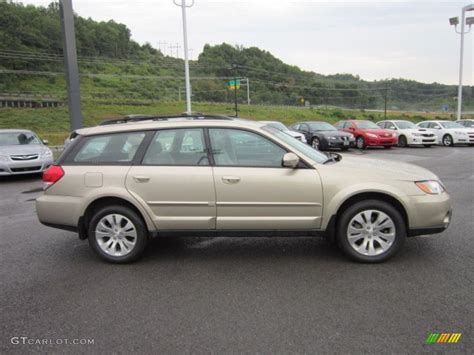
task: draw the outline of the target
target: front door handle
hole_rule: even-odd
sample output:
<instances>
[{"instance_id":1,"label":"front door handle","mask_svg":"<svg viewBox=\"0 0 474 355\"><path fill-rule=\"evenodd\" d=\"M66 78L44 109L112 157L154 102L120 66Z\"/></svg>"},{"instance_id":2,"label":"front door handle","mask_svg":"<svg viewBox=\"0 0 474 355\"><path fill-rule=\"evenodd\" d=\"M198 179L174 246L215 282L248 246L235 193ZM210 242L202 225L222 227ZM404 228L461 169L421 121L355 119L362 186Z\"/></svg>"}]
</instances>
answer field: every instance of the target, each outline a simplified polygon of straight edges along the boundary
<instances>
[{"instance_id":1,"label":"front door handle","mask_svg":"<svg viewBox=\"0 0 474 355\"><path fill-rule=\"evenodd\" d=\"M227 184L233 184L238 183L241 179L240 177L232 176L223 176L222 179L223 182Z\"/></svg>"},{"instance_id":2,"label":"front door handle","mask_svg":"<svg viewBox=\"0 0 474 355\"><path fill-rule=\"evenodd\" d=\"M133 176L133 180L134 178L135 182L140 183L145 183L149 181L150 179L150 177L146 176Z\"/></svg>"}]
</instances>

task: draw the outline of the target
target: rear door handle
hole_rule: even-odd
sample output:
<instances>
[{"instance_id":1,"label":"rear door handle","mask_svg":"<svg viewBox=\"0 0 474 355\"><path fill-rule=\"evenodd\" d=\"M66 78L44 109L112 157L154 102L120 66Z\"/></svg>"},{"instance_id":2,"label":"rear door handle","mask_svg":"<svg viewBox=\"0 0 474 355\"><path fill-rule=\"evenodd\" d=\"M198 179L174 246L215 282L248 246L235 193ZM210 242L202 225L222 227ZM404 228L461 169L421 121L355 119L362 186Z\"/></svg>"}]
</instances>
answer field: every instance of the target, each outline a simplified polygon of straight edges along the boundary
<instances>
[{"instance_id":1,"label":"rear door handle","mask_svg":"<svg viewBox=\"0 0 474 355\"><path fill-rule=\"evenodd\" d=\"M133 180L134 178L135 182L140 183L145 183L149 181L150 179L150 177L146 176L133 176Z\"/></svg>"},{"instance_id":2,"label":"rear door handle","mask_svg":"<svg viewBox=\"0 0 474 355\"><path fill-rule=\"evenodd\" d=\"M240 177L232 176L223 176L222 179L223 182L227 184L233 184L238 183L241 179Z\"/></svg>"}]
</instances>

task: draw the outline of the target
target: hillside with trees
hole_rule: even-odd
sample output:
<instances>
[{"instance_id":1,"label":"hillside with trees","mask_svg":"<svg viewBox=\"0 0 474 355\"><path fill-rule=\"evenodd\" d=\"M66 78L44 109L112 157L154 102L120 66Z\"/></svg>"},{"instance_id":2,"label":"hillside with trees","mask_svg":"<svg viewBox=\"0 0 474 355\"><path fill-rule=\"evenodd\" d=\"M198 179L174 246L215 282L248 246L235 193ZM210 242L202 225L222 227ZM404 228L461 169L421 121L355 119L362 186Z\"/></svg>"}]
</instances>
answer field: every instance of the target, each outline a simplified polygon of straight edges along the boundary
<instances>
[{"instance_id":1,"label":"hillside with trees","mask_svg":"<svg viewBox=\"0 0 474 355\"><path fill-rule=\"evenodd\" d=\"M191 61L190 66L194 101L211 102L231 102L234 94L227 89L227 81L235 77L249 78L252 104L300 106L306 101L315 106L334 106L361 109L383 109L386 101L389 109L408 110L441 110L441 106L447 104L453 111L458 87L436 83L428 84L409 80L397 79L369 82L350 74L323 75L303 70L296 66L288 65L268 52L255 47L246 48L223 43L219 45L206 45L197 60ZM75 23L81 82L81 92L83 100L104 104L147 105L151 103L175 101L184 96L183 60L164 55L149 44L141 45L132 39L131 31L124 25L113 21L99 22L76 15ZM58 3L52 3L46 7L26 6L19 3L2 3L0 5L0 94L22 94L66 98L66 87L63 69L61 30ZM474 108L474 91L470 88L465 88L465 107ZM239 93L239 101L246 102L246 89L243 85Z\"/></svg>"}]
</instances>

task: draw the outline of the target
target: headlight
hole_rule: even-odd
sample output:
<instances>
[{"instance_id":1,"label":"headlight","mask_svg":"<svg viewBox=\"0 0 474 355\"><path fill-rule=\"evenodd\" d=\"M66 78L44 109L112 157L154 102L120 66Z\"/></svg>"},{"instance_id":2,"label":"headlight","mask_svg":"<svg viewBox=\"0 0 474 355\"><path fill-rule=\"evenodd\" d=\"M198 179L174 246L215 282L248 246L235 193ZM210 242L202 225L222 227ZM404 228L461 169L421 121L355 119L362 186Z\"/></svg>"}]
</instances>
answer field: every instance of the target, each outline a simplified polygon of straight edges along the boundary
<instances>
[{"instance_id":1,"label":"headlight","mask_svg":"<svg viewBox=\"0 0 474 355\"><path fill-rule=\"evenodd\" d=\"M396 137L397 135L398 134L394 133L393 132L392 137Z\"/></svg>"},{"instance_id":2,"label":"headlight","mask_svg":"<svg viewBox=\"0 0 474 355\"><path fill-rule=\"evenodd\" d=\"M49 150L46 150L41 154L42 158L49 158L53 156L52 151L48 149Z\"/></svg>"},{"instance_id":3,"label":"headlight","mask_svg":"<svg viewBox=\"0 0 474 355\"><path fill-rule=\"evenodd\" d=\"M429 180L425 181L419 181L414 183L424 192L428 194L438 195L445 191L445 189L442 184L438 181L434 180Z\"/></svg>"},{"instance_id":4,"label":"headlight","mask_svg":"<svg viewBox=\"0 0 474 355\"><path fill-rule=\"evenodd\" d=\"M335 140L338 138L334 136L330 136L330 137L327 138L331 140Z\"/></svg>"},{"instance_id":5,"label":"headlight","mask_svg":"<svg viewBox=\"0 0 474 355\"><path fill-rule=\"evenodd\" d=\"M377 138L377 135L371 133L367 133L367 136L374 138Z\"/></svg>"},{"instance_id":6,"label":"headlight","mask_svg":"<svg viewBox=\"0 0 474 355\"><path fill-rule=\"evenodd\" d=\"M3 155L0 155L0 162L8 162L8 157Z\"/></svg>"}]
</instances>

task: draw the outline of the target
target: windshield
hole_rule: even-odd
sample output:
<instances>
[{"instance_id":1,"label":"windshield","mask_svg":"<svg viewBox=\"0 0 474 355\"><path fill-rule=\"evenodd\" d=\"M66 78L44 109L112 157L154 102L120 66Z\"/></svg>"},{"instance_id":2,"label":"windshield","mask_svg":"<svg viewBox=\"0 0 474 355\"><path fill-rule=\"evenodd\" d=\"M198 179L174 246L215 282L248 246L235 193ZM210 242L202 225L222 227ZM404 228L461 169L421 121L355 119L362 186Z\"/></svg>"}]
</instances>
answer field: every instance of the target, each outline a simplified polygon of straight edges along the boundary
<instances>
[{"instance_id":1,"label":"windshield","mask_svg":"<svg viewBox=\"0 0 474 355\"><path fill-rule=\"evenodd\" d=\"M328 123L324 122L311 122L313 123L309 123L310 128L315 131L333 131L337 130L335 127Z\"/></svg>"},{"instance_id":2,"label":"windshield","mask_svg":"<svg viewBox=\"0 0 474 355\"><path fill-rule=\"evenodd\" d=\"M397 121L395 122L400 129L417 129L418 127L413 123L409 121Z\"/></svg>"},{"instance_id":3,"label":"windshield","mask_svg":"<svg viewBox=\"0 0 474 355\"><path fill-rule=\"evenodd\" d=\"M327 161L328 157L324 154L314 149L308 145L274 128L268 125L261 128L268 132L269 132L286 143L297 151L298 151L307 156L313 160L318 163L323 163Z\"/></svg>"},{"instance_id":4,"label":"windshield","mask_svg":"<svg viewBox=\"0 0 474 355\"><path fill-rule=\"evenodd\" d=\"M37 136L31 132L5 132L0 134L0 146L13 145L37 145L41 143Z\"/></svg>"},{"instance_id":5,"label":"windshield","mask_svg":"<svg viewBox=\"0 0 474 355\"><path fill-rule=\"evenodd\" d=\"M370 121L357 121L355 122L354 122L358 128L363 129L379 129L381 128L374 123Z\"/></svg>"},{"instance_id":6,"label":"windshield","mask_svg":"<svg viewBox=\"0 0 474 355\"><path fill-rule=\"evenodd\" d=\"M445 128L449 128L447 129L454 128L465 128L465 127L457 123L453 122L438 122Z\"/></svg>"},{"instance_id":7,"label":"windshield","mask_svg":"<svg viewBox=\"0 0 474 355\"><path fill-rule=\"evenodd\" d=\"M288 129L285 125L280 122L272 122L265 125L267 126L275 128L281 131L288 131Z\"/></svg>"}]
</instances>

